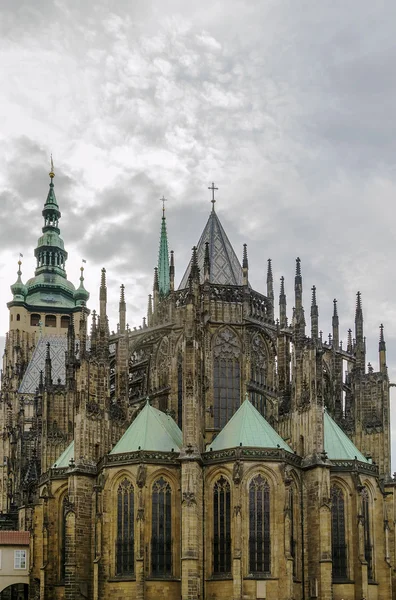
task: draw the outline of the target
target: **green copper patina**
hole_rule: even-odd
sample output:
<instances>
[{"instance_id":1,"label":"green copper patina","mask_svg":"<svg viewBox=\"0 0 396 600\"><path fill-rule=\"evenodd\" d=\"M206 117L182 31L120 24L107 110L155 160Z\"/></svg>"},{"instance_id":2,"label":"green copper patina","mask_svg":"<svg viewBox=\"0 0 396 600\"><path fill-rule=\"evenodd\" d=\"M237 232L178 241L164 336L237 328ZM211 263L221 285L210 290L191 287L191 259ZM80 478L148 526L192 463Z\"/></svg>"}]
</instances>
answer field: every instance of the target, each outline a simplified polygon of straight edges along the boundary
<instances>
[{"instance_id":1,"label":"green copper patina","mask_svg":"<svg viewBox=\"0 0 396 600\"><path fill-rule=\"evenodd\" d=\"M51 158L51 166L49 190L42 213L44 220L44 225L34 253L37 261L35 276L27 281L26 285L22 284L21 276L20 261L17 281L11 288L13 299L9 306L16 303L25 305L30 308L47 309L54 311L67 312L85 302L89 299L89 293L85 290L83 274L81 272L80 287L76 290L74 285L67 278L65 266L68 255L65 249L63 240L60 235L59 222L61 215L55 193L54 186L54 173L53 164Z\"/></svg>"},{"instance_id":2,"label":"green copper patina","mask_svg":"<svg viewBox=\"0 0 396 600\"><path fill-rule=\"evenodd\" d=\"M158 276L159 292L162 296L166 296L170 290L169 254L168 247L168 243L166 226L165 209L164 204L166 200L164 197L160 200L163 202L163 211L161 229L160 245L159 249L158 268Z\"/></svg>"},{"instance_id":3,"label":"green copper patina","mask_svg":"<svg viewBox=\"0 0 396 600\"><path fill-rule=\"evenodd\" d=\"M369 462L366 457L362 454L348 437L336 423L329 414L325 410L324 415L324 448L330 460L357 460L365 463Z\"/></svg>"},{"instance_id":4,"label":"green copper patina","mask_svg":"<svg viewBox=\"0 0 396 600\"><path fill-rule=\"evenodd\" d=\"M153 407L147 402L145 406L109 454L116 454L141 450L168 452L172 451L179 452L182 446L182 433L178 426L172 417Z\"/></svg>"},{"instance_id":5,"label":"green copper patina","mask_svg":"<svg viewBox=\"0 0 396 600\"><path fill-rule=\"evenodd\" d=\"M56 462L52 465L52 468L61 468L68 467L71 459L74 459L74 439L60 456Z\"/></svg>"}]
</instances>

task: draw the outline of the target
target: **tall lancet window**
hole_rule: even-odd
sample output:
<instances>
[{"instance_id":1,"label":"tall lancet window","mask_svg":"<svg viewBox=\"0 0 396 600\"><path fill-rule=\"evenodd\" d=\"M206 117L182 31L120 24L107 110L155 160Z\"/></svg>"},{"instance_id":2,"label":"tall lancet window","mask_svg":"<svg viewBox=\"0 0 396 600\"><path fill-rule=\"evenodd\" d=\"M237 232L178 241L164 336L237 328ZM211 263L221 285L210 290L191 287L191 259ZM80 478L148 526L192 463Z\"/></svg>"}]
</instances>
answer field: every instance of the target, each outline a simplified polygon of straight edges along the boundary
<instances>
[{"instance_id":1,"label":"tall lancet window","mask_svg":"<svg viewBox=\"0 0 396 600\"><path fill-rule=\"evenodd\" d=\"M268 483L261 475L257 475L251 482L249 488L249 570L251 574L260 573L270 573L270 491Z\"/></svg>"},{"instance_id":2,"label":"tall lancet window","mask_svg":"<svg viewBox=\"0 0 396 600\"><path fill-rule=\"evenodd\" d=\"M214 519L213 523L214 527L213 536L213 571L215 575L226 574L231 573L231 495L229 483L222 475L214 485L213 498L213 511Z\"/></svg>"},{"instance_id":3,"label":"tall lancet window","mask_svg":"<svg viewBox=\"0 0 396 600\"><path fill-rule=\"evenodd\" d=\"M367 568L368 578L369 582L374 580L373 561L373 548L371 532L371 528L370 499L369 494L367 488L363 488L361 493L362 501L362 514L364 530L364 549L365 559L367 563Z\"/></svg>"},{"instance_id":4,"label":"tall lancet window","mask_svg":"<svg viewBox=\"0 0 396 600\"><path fill-rule=\"evenodd\" d=\"M61 507L60 524L60 560L60 579L62 582L65 580L66 568L66 524L67 508L69 504L69 499L66 494L63 499Z\"/></svg>"},{"instance_id":5,"label":"tall lancet window","mask_svg":"<svg viewBox=\"0 0 396 600\"><path fill-rule=\"evenodd\" d=\"M345 524L345 507L344 494L341 488L333 486L331 490L332 512L332 567L333 579L343 579L347 577L347 550Z\"/></svg>"},{"instance_id":6,"label":"tall lancet window","mask_svg":"<svg viewBox=\"0 0 396 600\"><path fill-rule=\"evenodd\" d=\"M228 328L223 330L217 335L213 350L214 360L214 424L215 428L222 428L228 421L239 407L241 390L240 379L240 359L241 351L239 341L235 333Z\"/></svg>"},{"instance_id":7,"label":"tall lancet window","mask_svg":"<svg viewBox=\"0 0 396 600\"><path fill-rule=\"evenodd\" d=\"M172 574L172 526L171 519L172 515L171 504L172 497L170 484L161 476L159 479L154 482L152 489L152 527L151 550L151 568L153 576L168 576Z\"/></svg>"},{"instance_id":8,"label":"tall lancet window","mask_svg":"<svg viewBox=\"0 0 396 600\"><path fill-rule=\"evenodd\" d=\"M177 370L178 392L177 422L179 427L182 430L182 425L183 393L183 367L182 354L180 351L178 355Z\"/></svg>"},{"instance_id":9,"label":"tall lancet window","mask_svg":"<svg viewBox=\"0 0 396 600\"><path fill-rule=\"evenodd\" d=\"M132 484L128 479L124 479L119 485L117 493L117 524L116 551L116 575L129 575L134 573L134 489Z\"/></svg>"},{"instance_id":10,"label":"tall lancet window","mask_svg":"<svg viewBox=\"0 0 396 600\"><path fill-rule=\"evenodd\" d=\"M265 404L264 387L266 383L266 362L265 358L267 354L265 345L260 335L256 335L252 340L251 357L251 377L250 381L251 391L251 402L264 417L265 415Z\"/></svg>"}]
</instances>

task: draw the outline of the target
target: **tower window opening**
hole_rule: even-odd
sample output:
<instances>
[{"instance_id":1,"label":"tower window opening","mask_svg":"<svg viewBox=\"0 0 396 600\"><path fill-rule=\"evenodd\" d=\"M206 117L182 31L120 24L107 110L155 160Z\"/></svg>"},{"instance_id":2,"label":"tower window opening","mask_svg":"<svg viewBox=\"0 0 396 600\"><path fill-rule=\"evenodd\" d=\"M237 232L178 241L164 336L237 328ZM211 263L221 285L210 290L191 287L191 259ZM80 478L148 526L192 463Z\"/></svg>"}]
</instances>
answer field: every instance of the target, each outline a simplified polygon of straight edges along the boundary
<instances>
[{"instance_id":1,"label":"tower window opening","mask_svg":"<svg viewBox=\"0 0 396 600\"><path fill-rule=\"evenodd\" d=\"M45 326L48 327L56 327L56 316L54 315L46 315L45 322Z\"/></svg>"},{"instance_id":2,"label":"tower window opening","mask_svg":"<svg viewBox=\"0 0 396 600\"><path fill-rule=\"evenodd\" d=\"M61 319L61 328L68 328L70 321L70 317L68 316L62 316Z\"/></svg>"},{"instance_id":3,"label":"tower window opening","mask_svg":"<svg viewBox=\"0 0 396 600\"><path fill-rule=\"evenodd\" d=\"M41 316L38 314L32 314L30 320L30 325L33 326L38 326L40 322Z\"/></svg>"},{"instance_id":4,"label":"tower window opening","mask_svg":"<svg viewBox=\"0 0 396 600\"><path fill-rule=\"evenodd\" d=\"M19 312L16 316L16 320L19 321L20 321L20 316Z\"/></svg>"}]
</instances>

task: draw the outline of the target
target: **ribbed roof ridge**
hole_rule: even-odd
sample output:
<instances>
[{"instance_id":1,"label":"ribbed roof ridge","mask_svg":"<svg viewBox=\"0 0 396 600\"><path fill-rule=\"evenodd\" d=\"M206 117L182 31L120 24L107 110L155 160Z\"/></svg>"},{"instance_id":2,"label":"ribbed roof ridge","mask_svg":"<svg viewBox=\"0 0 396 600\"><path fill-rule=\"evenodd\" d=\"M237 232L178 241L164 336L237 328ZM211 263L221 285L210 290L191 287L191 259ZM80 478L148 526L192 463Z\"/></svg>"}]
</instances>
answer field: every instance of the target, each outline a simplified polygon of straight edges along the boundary
<instances>
[{"instance_id":1,"label":"ribbed roof ridge","mask_svg":"<svg viewBox=\"0 0 396 600\"><path fill-rule=\"evenodd\" d=\"M243 274L241 265L227 236L215 211L212 211L199 240L196 252L201 284L204 280L205 245L207 241L209 245L210 267L210 273L209 282L226 285L243 285ZM190 274L192 264L192 260L190 260L178 289L184 289L188 287L188 278Z\"/></svg>"}]
</instances>

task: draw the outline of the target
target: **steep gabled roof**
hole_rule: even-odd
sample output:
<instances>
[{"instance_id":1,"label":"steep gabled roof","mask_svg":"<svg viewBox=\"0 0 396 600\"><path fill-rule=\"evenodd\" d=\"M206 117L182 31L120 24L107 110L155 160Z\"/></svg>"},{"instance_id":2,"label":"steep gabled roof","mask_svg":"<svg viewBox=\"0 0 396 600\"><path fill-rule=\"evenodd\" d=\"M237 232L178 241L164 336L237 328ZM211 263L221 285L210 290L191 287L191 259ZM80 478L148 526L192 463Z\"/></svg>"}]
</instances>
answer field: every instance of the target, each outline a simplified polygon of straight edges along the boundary
<instances>
[{"instance_id":1,"label":"steep gabled roof","mask_svg":"<svg viewBox=\"0 0 396 600\"><path fill-rule=\"evenodd\" d=\"M52 468L59 468L68 467L71 459L74 459L74 439L60 456L56 462L52 465Z\"/></svg>"},{"instance_id":2,"label":"steep gabled roof","mask_svg":"<svg viewBox=\"0 0 396 600\"><path fill-rule=\"evenodd\" d=\"M365 463L369 462L366 458L357 448L349 438L335 422L329 414L325 410L324 415L324 447L329 459L332 460L352 460L356 459Z\"/></svg>"},{"instance_id":3,"label":"steep gabled roof","mask_svg":"<svg viewBox=\"0 0 396 600\"><path fill-rule=\"evenodd\" d=\"M55 384L59 378L61 383L65 384L65 353L67 349L67 338L65 334L64 336L44 336L39 339L23 378L19 388L18 392L24 394L34 394L39 384L40 376L40 371L44 372L45 366L45 361L47 349L47 343L50 343L50 352L52 371L52 378Z\"/></svg>"},{"instance_id":4,"label":"steep gabled roof","mask_svg":"<svg viewBox=\"0 0 396 600\"><path fill-rule=\"evenodd\" d=\"M207 450L221 450L241 446L267 448L282 448L292 453L293 451L251 403L247 398L230 420L211 443L207 445Z\"/></svg>"},{"instance_id":5,"label":"steep gabled roof","mask_svg":"<svg viewBox=\"0 0 396 600\"><path fill-rule=\"evenodd\" d=\"M197 259L200 272L200 279L203 284L204 269L205 243L209 242L210 272L210 282L225 285L242 285L243 277L241 265L225 232L215 211L213 209L197 245ZM184 289L188 287L188 279L190 274L192 261L191 259L179 286L179 289Z\"/></svg>"},{"instance_id":6,"label":"steep gabled roof","mask_svg":"<svg viewBox=\"0 0 396 600\"><path fill-rule=\"evenodd\" d=\"M173 419L168 415L154 408L147 402L145 406L109 454L116 454L141 450L168 452L172 451L179 452L182 445L182 432Z\"/></svg>"}]
</instances>

